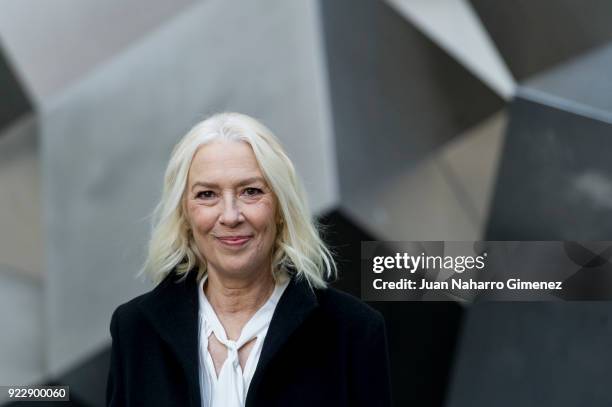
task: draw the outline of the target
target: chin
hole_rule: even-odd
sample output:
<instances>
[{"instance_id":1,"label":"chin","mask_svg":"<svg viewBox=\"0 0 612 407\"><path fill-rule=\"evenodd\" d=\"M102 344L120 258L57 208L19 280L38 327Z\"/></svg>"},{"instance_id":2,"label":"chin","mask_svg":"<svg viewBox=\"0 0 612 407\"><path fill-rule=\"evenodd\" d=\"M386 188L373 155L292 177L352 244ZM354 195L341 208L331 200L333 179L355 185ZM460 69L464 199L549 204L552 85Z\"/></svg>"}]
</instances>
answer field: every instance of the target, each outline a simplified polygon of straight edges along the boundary
<instances>
[{"instance_id":1,"label":"chin","mask_svg":"<svg viewBox=\"0 0 612 407\"><path fill-rule=\"evenodd\" d=\"M237 276L247 274L252 270L253 262L248 261L248 257L244 259L233 259L226 261L222 261L218 263L217 270L227 275Z\"/></svg>"}]
</instances>

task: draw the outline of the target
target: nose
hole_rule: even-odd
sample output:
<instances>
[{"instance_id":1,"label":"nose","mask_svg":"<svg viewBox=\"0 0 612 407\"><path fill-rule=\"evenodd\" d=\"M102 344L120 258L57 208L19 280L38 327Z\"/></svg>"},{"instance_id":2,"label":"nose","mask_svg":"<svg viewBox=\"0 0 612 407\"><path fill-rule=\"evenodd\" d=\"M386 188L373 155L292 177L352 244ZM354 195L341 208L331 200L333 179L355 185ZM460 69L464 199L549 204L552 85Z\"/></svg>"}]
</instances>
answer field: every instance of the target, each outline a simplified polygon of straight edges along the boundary
<instances>
[{"instance_id":1,"label":"nose","mask_svg":"<svg viewBox=\"0 0 612 407\"><path fill-rule=\"evenodd\" d=\"M225 195L223 199L223 206L219 221L223 225L229 227L233 227L241 223L244 220L241 209L237 201L234 196L229 195Z\"/></svg>"}]
</instances>

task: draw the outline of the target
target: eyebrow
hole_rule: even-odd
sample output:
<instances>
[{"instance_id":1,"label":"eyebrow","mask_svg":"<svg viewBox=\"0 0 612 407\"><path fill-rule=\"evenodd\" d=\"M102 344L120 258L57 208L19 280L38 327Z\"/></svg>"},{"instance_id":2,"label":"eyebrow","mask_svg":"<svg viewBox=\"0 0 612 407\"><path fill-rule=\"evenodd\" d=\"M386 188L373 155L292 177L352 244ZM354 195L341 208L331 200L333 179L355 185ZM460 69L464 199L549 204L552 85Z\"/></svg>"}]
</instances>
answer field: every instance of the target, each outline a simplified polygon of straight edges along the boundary
<instances>
[{"instance_id":1,"label":"eyebrow","mask_svg":"<svg viewBox=\"0 0 612 407\"><path fill-rule=\"evenodd\" d=\"M235 185L238 186L238 187L258 182L264 183L262 184L267 185L265 181L262 177L252 177L240 181ZM214 188L218 188L218 184L202 181L196 181L192 186L191 190L193 191L196 187Z\"/></svg>"}]
</instances>

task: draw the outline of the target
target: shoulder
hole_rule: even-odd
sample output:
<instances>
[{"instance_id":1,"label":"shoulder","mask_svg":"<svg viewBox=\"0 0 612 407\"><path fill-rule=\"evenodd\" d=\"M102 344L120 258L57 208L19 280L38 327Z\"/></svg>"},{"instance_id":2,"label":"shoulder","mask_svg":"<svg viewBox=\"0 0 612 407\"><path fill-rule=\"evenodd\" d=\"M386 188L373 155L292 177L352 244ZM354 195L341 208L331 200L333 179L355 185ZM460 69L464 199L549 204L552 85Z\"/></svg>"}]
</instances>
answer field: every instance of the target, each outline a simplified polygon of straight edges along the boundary
<instances>
[{"instance_id":1,"label":"shoulder","mask_svg":"<svg viewBox=\"0 0 612 407\"><path fill-rule=\"evenodd\" d=\"M111 334L114 336L119 333L123 334L127 331L138 327L144 321L144 316L140 308L141 303L151 298L154 294L154 289L144 294L138 296L118 306L113 312L111 318Z\"/></svg>"},{"instance_id":2,"label":"shoulder","mask_svg":"<svg viewBox=\"0 0 612 407\"><path fill-rule=\"evenodd\" d=\"M171 330L168 326L176 325L176 318L181 317L182 321L190 324L197 320L197 278L196 273L190 272L185 275L179 275L173 272L167 275L157 286L147 293L138 296L117 307L111 318L111 334L118 331L123 336L141 336L167 327L166 331Z\"/></svg>"},{"instance_id":3,"label":"shoulder","mask_svg":"<svg viewBox=\"0 0 612 407\"><path fill-rule=\"evenodd\" d=\"M186 279L173 273L169 273L162 281L149 291L134 298L118 306L114 311L111 318L111 329L114 324L118 326L138 326L137 323L144 319L147 311L152 312L157 312L164 308L165 303L172 302L175 296L185 297L183 294L188 291L175 293L177 287L186 290L194 284L194 279L192 275L188 275Z\"/></svg>"},{"instance_id":4,"label":"shoulder","mask_svg":"<svg viewBox=\"0 0 612 407\"><path fill-rule=\"evenodd\" d=\"M131 319L135 317L139 314L139 305L144 301L146 301L154 295L154 290L151 290L119 305L113 312L113 318L127 319Z\"/></svg>"},{"instance_id":5,"label":"shoulder","mask_svg":"<svg viewBox=\"0 0 612 407\"><path fill-rule=\"evenodd\" d=\"M126 331L137 329L142 326L146 319L143 310L143 304L149 304L158 302L158 298L164 295L165 289L171 279L168 275L163 281L149 291L134 298L118 306L114 311L111 318L111 333L116 332L126 333Z\"/></svg>"},{"instance_id":6,"label":"shoulder","mask_svg":"<svg viewBox=\"0 0 612 407\"><path fill-rule=\"evenodd\" d=\"M378 331L384 328L384 319L381 313L370 306L358 298L330 286L329 288L315 290L320 309L324 313L340 325L346 325L350 328L358 327L360 331Z\"/></svg>"}]
</instances>

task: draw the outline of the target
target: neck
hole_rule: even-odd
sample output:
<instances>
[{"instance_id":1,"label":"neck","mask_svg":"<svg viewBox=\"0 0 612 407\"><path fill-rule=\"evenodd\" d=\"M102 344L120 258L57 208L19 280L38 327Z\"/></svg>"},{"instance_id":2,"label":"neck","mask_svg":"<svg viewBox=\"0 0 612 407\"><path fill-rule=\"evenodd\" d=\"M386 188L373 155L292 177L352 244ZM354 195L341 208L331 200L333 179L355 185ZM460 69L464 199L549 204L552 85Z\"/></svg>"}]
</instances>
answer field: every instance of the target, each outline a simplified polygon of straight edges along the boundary
<instances>
[{"instance_id":1,"label":"neck","mask_svg":"<svg viewBox=\"0 0 612 407\"><path fill-rule=\"evenodd\" d=\"M245 276L236 277L224 275L209 267L207 280L204 288L204 292L211 305L219 317L236 317L245 316L249 317L257 311L268 299L274 290L275 284L274 280L270 271L263 271Z\"/></svg>"}]
</instances>

